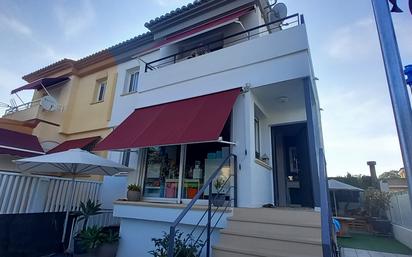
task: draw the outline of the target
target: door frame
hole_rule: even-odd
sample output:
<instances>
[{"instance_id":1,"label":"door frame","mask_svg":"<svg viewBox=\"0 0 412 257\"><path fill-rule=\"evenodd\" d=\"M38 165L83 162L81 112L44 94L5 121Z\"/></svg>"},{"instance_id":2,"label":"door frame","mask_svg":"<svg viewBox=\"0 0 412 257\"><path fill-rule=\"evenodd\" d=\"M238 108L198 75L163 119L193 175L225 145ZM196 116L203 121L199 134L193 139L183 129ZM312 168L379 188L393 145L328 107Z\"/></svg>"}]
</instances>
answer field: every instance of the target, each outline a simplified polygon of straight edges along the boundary
<instances>
[{"instance_id":1,"label":"door frame","mask_svg":"<svg viewBox=\"0 0 412 257\"><path fill-rule=\"evenodd\" d=\"M270 125L271 140L272 156L272 163L273 191L273 195L274 205L276 206L280 206L282 207L287 206L287 202L283 203L284 205L280 205L280 190L279 192L280 186L279 188L278 170L279 168L277 159L278 155L278 153L276 143L277 143L276 138L276 133L274 133L274 129L276 129L276 127L279 127L291 125L304 124L308 125L306 120L302 121L299 121L289 122L274 124ZM286 183L286 176L284 179L285 184L284 187L285 197L284 197L286 200L286 193L287 188ZM284 158L281 160L282 164L282 165L286 165ZM308 147L308 152L310 149L308 145ZM284 152L283 148L281 152Z\"/></svg>"}]
</instances>

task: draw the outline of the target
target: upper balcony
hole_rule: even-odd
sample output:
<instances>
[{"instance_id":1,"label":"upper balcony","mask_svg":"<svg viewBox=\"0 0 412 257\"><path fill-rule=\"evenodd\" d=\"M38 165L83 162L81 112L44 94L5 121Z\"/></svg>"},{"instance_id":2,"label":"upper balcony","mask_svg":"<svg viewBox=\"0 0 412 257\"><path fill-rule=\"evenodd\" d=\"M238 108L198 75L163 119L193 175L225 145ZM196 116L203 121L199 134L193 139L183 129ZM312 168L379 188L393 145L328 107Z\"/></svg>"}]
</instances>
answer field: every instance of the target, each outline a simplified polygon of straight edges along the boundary
<instances>
[{"instance_id":1,"label":"upper balcony","mask_svg":"<svg viewBox=\"0 0 412 257\"><path fill-rule=\"evenodd\" d=\"M31 102L26 103L16 106L12 106L7 109L6 110L3 117L14 120L23 121L39 120L46 121L50 123L55 123L56 121L55 116L55 112L62 112L62 106L58 105L51 110L50 103L44 103L48 100L45 98L41 99L35 100Z\"/></svg>"},{"instance_id":2,"label":"upper balcony","mask_svg":"<svg viewBox=\"0 0 412 257\"><path fill-rule=\"evenodd\" d=\"M146 63L140 78L140 92L142 93L161 88L168 87L172 90L179 88L183 90L199 90L199 87L209 88L211 92L228 89L245 85L245 81L255 86L278 82L310 75L310 60L306 51L308 47L307 35L302 16L295 14L285 18L244 30L215 40L198 43L195 47L169 55L153 61ZM163 93L167 94L171 91L167 90Z\"/></svg>"}]
</instances>

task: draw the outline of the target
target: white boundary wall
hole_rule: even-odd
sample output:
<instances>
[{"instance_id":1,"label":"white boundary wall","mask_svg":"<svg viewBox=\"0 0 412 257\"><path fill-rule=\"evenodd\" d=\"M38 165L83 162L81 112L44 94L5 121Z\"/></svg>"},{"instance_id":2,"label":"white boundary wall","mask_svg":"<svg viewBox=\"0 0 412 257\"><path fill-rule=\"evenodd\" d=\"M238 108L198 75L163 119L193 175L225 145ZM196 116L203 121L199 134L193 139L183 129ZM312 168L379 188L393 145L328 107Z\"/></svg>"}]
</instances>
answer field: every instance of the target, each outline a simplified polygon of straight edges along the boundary
<instances>
[{"instance_id":1,"label":"white boundary wall","mask_svg":"<svg viewBox=\"0 0 412 257\"><path fill-rule=\"evenodd\" d=\"M393 232L396 239L406 245L412 249L412 210L409 199L409 196L407 192L397 193L392 195L390 205L390 214L393 227Z\"/></svg>"},{"instance_id":2,"label":"white boundary wall","mask_svg":"<svg viewBox=\"0 0 412 257\"><path fill-rule=\"evenodd\" d=\"M70 185L71 179L45 176L30 175L8 172L0 172L0 214L36 213L43 212L62 212L67 210L66 202L68 202ZM100 201L101 182L82 180L75 180L75 192L73 205L69 207L71 211L75 211L79 210L79 205L81 201L86 201L90 199L94 201Z\"/></svg>"}]
</instances>

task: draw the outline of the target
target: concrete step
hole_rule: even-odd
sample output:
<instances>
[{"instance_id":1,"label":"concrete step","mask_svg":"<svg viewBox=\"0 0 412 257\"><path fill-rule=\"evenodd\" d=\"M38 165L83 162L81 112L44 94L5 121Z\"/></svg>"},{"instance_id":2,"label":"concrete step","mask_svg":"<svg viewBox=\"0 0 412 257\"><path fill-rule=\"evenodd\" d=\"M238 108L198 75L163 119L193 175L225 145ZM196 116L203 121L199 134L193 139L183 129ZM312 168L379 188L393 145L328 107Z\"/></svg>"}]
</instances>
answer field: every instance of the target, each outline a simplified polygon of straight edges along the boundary
<instances>
[{"instance_id":1,"label":"concrete step","mask_svg":"<svg viewBox=\"0 0 412 257\"><path fill-rule=\"evenodd\" d=\"M248 221L266 223L281 224L297 226L317 227L320 228L320 213L312 210L289 208L235 208L232 219Z\"/></svg>"},{"instance_id":2,"label":"concrete step","mask_svg":"<svg viewBox=\"0 0 412 257\"><path fill-rule=\"evenodd\" d=\"M233 227L229 227L220 231L221 235L228 235L248 237L255 238L276 240L280 241L293 242L297 243L306 244L321 245L321 238L312 236L292 235L279 232L281 231L271 230L269 227L258 230L252 226L255 224L249 224L250 229L246 231L245 227L241 228L238 226ZM294 227L289 230L294 230Z\"/></svg>"},{"instance_id":3,"label":"concrete step","mask_svg":"<svg viewBox=\"0 0 412 257\"><path fill-rule=\"evenodd\" d=\"M256 249L251 250L249 249L240 249L228 247L220 246L214 246L212 251L212 256L215 257L307 257L307 255L292 255L287 253L275 252L267 252Z\"/></svg>"},{"instance_id":4,"label":"concrete step","mask_svg":"<svg viewBox=\"0 0 412 257\"><path fill-rule=\"evenodd\" d=\"M242 231L247 231L253 233L265 234L266 233L273 234L282 235L290 237L299 237L316 239L320 240L321 236L321 230L320 226L293 226L286 224L267 223L260 221L258 222L239 219L236 217L229 217L227 228L235 228Z\"/></svg>"},{"instance_id":5,"label":"concrete step","mask_svg":"<svg viewBox=\"0 0 412 257\"><path fill-rule=\"evenodd\" d=\"M271 253L278 252L287 254L295 256L295 255L308 256L322 256L322 248L320 244L314 244L306 242L299 242L283 240L276 239L264 237L256 237L248 235L222 233L219 244L220 246L229 247L242 250L260 249L262 252Z\"/></svg>"},{"instance_id":6,"label":"concrete step","mask_svg":"<svg viewBox=\"0 0 412 257\"><path fill-rule=\"evenodd\" d=\"M224 229L220 231L220 240L218 245L213 246L213 257L233 257L237 256L242 257L250 256L257 257L315 257L322 256L321 232L320 213L307 209L281 208L235 208L232 217L228 218L228 226Z\"/></svg>"}]
</instances>

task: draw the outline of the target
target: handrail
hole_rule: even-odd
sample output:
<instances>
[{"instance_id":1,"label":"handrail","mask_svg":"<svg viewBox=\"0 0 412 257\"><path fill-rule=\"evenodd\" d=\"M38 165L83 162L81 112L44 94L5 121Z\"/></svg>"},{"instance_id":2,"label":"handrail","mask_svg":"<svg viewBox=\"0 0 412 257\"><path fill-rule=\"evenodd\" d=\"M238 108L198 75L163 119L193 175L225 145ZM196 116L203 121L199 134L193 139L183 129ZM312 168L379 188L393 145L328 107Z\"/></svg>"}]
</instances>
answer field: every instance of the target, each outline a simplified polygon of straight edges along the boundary
<instances>
[{"instance_id":1,"label":"handrail","mask_svg":"<svg viewBox=\"0 0 412 257\"><path fill-rule=\"evenodd\" d=\"M209 46L226 40L246 33L250 38L249 32L278 23L293 18L297 18L298 25L299 24L303 24L304 20L303 15L298 15L300 14L296 13L295 14L270 22L239 32L229 35L220 39L211 41L204 45L205 46ZM145 64L145 73L146 71L155 69L156 68L152 64L168 59L173 58L173 62L175 63L177 58L176 57L181 54L190 52L195 50L199 48L199 46L197 46L184 51L181 51L171 55L152 61ZM270 31L271 29L272 28L267 29Z\"/></svg>"},{"instance_id":2,"label":"handrail","mask_svg":"<svg viewBox=\"0 0 412 257\"><path fill-rule=\"evenodd\" d=\"M211 224L211 220L217 210L212 214L211 210L212 198L212 183L213 181L221 171L224 165L233 157L234 170L233 174L234 180L234 207L237 207L237 157L235 154L231 154L226 157L211 175L185 208L179 215L175 220L170 227L169 239L168 252L168 257L174 257L174 240L176 232L176 228L189 211L191 210L197 200L205 193L207 188L209 190L208 203L208 207L206 211L201 218L196 226L198 226L207 212L207 235L206 243L207 247L206 252L207 250L206 256L209 257L210 255L210 237L212 230ZM230 175L224 183L224 185L218 190L218 194L220 193L224 186L231 177ZM229 203L225 209L229 206ZM201 235L199 235L198 241ZM192 233L195 231L193 229ZM206 245L203 245L202 247L202 248ZM230 187L228 191L231 189ZM215 225L213 228L217 226ZM204 231L203 229L202 235Z\"/></svg>"},{"instance_id":3,"label":"handrail","mask_svg":"<svg viewBox=\"0 0 412 257\"><path fill-rule=\"evenodd\" d=\"M34 106L36 106L40 104L41 99L38 99L33 101L25 103L15 106L11 106L7 109L5 111L5 115L11 114L16 112L26 110Z\"/></svg>"}]
</instances>

